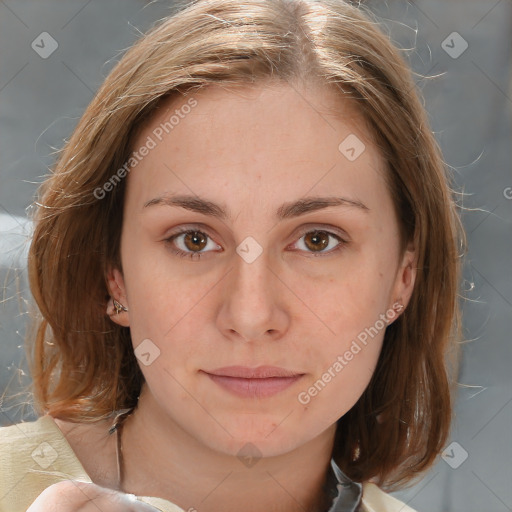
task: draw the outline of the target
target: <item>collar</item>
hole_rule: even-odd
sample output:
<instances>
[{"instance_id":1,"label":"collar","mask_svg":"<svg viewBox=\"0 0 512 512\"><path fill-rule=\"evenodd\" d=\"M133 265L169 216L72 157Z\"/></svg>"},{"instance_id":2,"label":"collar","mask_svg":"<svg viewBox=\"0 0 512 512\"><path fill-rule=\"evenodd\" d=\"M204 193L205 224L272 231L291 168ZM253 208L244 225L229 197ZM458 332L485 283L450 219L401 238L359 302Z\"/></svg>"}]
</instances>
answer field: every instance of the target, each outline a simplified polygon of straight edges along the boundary
<instances>
[{"instance_id":1,"label":"collar","mask_svg":"<svg viewBox=\"0 0 512 512\"><path fill-rule=\"evenodd\" d=\"M332 503L327 512L357 512L362 499L362 484L353 481L348 476L344 474L336 463L331 457L331 471L329 471L324 489L325 489L330 499L332 498Z\"/></svg>"}]
</instances>

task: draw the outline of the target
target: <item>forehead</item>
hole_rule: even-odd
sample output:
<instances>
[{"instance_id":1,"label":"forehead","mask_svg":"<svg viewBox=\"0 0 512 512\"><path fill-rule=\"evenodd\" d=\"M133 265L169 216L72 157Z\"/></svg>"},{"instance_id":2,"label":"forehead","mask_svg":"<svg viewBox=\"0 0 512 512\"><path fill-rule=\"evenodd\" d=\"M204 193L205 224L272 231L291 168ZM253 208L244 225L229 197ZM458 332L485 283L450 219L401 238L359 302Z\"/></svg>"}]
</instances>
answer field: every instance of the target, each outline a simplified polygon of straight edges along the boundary
<instances>
[{"instance_id":1,"label":"forehead","mask_svg":"<svg viewBox=\"0 0 512 512\"><path fill-rule=\"evenodd\" d=\"M366 188L366 195L376 195L378 187L383 187L383 162L360 115L353 103L344 99L341 92L332 88L318 86L300 88L284 82L270 85L248 85L228 88L217 86L210 86L183 97L166 99L140 129L132 146L133 152L145 145L153 147L129 175L130 196L137 196L140 202L162 192L196 193L202 196L227 195L231 192L241 194L251 201L256 201L258 197L278 198L286 187L294 198L309 192L323 194L335 188L357 197ZM346 158L347 145L355 148L357 159Z\"/></svg>"},{"instance_id":2,"label":"forehead","mask_svg":"<svg viewBox=\"0 0 512 512\"><path fill-rule=\"evenodd\" d=\"M157 109L138 129L138 137L162 127L164 133L160 134L164 139L171 131L175 137L183 131L183 125L191 129L203 129L203 133L196 135L206 137L214 132L218 140L223 134L234 133L241 135L235 140L231 140L232 144L239 146L241 142L268 133L271 140L277 129L280 133L280 141L297 140L299 129L304 137L311 137L313 131L323 135L328 129L333 137L331 142L336 142L342 124L353 130L357 130L363 137L371 138L371 134L364 126L364 119L355 101L344 96L344 92L333 85L321 84L292 84L285 81L269 81L254 84L220 85L210 85L194 92L189 91L186 96L176 95L162 99ZM223 128L220 133L216 132L216 128ZM297 121L301 122L300 126L295 125ZM224 142L230 139L224 136ZM194 106L190 107L192 101Z\"/></svg>"}]
</instances>

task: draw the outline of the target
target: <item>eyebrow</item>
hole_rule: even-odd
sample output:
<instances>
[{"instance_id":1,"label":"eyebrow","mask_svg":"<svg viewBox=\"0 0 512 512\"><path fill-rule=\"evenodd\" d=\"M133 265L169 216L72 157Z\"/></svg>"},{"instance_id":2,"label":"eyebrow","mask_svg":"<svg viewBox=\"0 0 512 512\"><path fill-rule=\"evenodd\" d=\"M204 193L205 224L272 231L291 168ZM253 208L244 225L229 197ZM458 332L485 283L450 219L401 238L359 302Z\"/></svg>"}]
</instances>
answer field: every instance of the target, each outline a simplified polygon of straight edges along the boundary
<instances>
[{"instance_id":1,"label":"eyebrow","mask_svg":"<svg viewBox=\"0 0 512 512\"><path fill-rule=\"evenodd\" d=\"M359 200L340 197L331 197L307 197L291 202L283 203L276 211L275 216L277 220L283 220L297 217L312 212L331 207L341 206L355 208L365 212L371 210ZM191 211L218 218L222 220L232 219L232 215L229 210L211 201L192 195L167 195L155 198L145 202L143 208L159 205L164 205L174 207L180 207Z\"/></svg>"}]
</instances>

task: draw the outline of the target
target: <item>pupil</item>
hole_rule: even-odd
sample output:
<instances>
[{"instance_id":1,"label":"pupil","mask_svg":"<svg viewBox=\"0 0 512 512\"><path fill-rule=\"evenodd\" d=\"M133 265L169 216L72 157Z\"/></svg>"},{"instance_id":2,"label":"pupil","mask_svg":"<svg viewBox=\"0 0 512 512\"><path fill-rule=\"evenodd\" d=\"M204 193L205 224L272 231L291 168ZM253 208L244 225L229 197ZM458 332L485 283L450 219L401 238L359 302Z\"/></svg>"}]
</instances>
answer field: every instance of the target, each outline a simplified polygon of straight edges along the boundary
<instances>
[{"instance_id":1,"label":"pupil","mask_svg":"<svg viewBox=\"0 0 512 512\"><path fill-rule=\"evenodd\" d=\"M191 234L187 235L187 240L192 240L193 245L194 243L196 250L197 248L201 249L205 246L203 244L201 247L197 247L199 244L200 246L202 241L203 243L205 239L198 233L200 232L194 232Z\"/></svg>"},{"instance_id":2,"label":"pupil","mask_svg":"<svg viewBox=\"0 0 512 512\"><path fill-rule=\"evenodd\" d=\"M326 232L316 231L311 235L311 237L312 243L310 248L317 249L321 249L325 248L328 244L327 236L324 236Z\"/></svg>"},{"instance_id":3,"label":"pupil","mask_svg":"<svg viewBox=\"0 0 512 512\"><path fill-rule=\"evenodd\" d=\"M325 232L319 231L315 231L313 234L306 238L306 242L309 247L313 249L321 249L325 248L328 244L328 238L325 234ZM191 234L187 235L187 241L192 240L192 244L196 246L200 245L199 249L203 249L205 238L198 233L200 232L194 232ZM311 242L307 241L311 239Z\"/></svg>"}]
</instances>

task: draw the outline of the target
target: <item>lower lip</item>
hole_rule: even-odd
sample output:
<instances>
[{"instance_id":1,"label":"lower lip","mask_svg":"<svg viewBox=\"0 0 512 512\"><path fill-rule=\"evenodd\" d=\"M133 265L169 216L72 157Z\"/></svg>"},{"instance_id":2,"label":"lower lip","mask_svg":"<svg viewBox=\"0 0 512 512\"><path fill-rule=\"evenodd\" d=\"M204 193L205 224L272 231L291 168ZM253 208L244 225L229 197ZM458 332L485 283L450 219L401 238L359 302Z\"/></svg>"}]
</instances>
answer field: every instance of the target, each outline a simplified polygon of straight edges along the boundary
<instances>
[{"instance_id":1,"label":"lower lip","mask_svg":"<svg viewBox=\"0 0 512 512\"><path fill-rule=\"evenodd\" d=\"M292 377L282 377L250 379L246 378L231 377L215 375L207 373L208 377L220 386L238 396L246 398L263 398L272 396L288 388L300 379L303 375L299 375Z\"/></svg>"}]
</instances>

